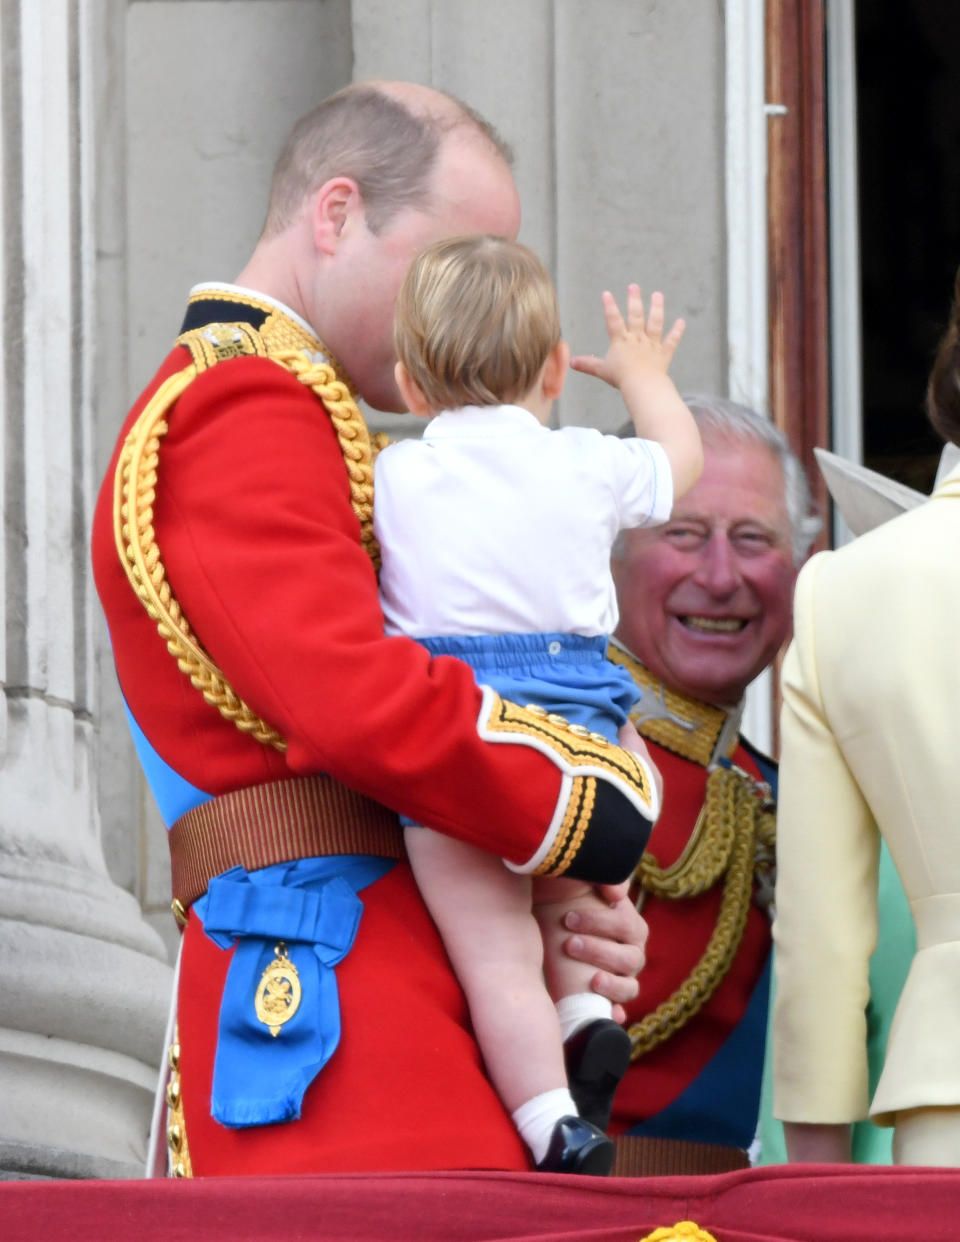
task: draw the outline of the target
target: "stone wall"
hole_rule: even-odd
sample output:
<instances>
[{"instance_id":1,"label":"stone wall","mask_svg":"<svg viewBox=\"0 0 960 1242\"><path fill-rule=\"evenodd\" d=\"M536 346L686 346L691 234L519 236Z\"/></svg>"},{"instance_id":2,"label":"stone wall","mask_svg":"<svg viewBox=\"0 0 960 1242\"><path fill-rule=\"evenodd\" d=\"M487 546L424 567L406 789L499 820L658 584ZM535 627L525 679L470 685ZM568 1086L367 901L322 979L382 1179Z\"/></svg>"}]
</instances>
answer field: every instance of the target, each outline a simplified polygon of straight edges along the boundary
<instances>
[{"instance_id":1,"label":"stone wall","mask_svg":"<svg viewBox=\"0 0 960 1242\"><path fill-rule=\"evenodd\" d=\"M450 89L487 114L513 145L525 217L521 237L546 257L558 284L566 334L576 352L602 348L601 289L623 290L628 280L666 291L668 314L683 314L690 326L674 369L681 387L725 391L727 372L724 188L724 6L695 0L239 0L11 0L0 7L0 141L4 234L0 255L6 349L0 380L4 433L0 440L0 575L0 944L6 986L0 1013L0 1165L11 1175L130 1175L140 1168L175 947L164 831L136 767L88 569L88 531L93 497L123 415L176 334L188 288L198 280L234 279L260 229L272 160L295 117L351 78L402 77ZM613 429L624 420L615 394L582 376L572 376L558 418ZM410 420L378 416L374 423L402 435Z\"/></svg>"}]
</instances>

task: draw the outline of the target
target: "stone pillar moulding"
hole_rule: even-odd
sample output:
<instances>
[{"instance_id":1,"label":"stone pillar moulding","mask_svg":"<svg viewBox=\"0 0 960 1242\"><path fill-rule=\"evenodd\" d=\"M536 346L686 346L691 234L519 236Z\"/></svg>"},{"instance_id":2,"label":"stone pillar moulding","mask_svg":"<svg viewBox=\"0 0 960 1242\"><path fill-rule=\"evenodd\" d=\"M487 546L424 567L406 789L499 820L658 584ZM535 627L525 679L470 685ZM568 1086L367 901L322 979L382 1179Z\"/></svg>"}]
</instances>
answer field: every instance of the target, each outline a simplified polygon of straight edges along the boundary
<instances>
[{"instance_id":1,"label":"stone pillar moulding","mask_svg":"<svg viewBox=\"0 0 960 1242\"><path fill-rule=\"evenodd\" d=\"M0 376L0 501L4 518L0 552L4 603L0 603L0 951L4 982L0 1014L0 1177L137 1176L142 1170L171 976L160 938L144 923L136 899L111 883L102 854L93 778L96 741L88 535L91 500L91 291L93 252L89 205L91 194L87 53L88 0L23 0L0 7L0 181L3 197L2 293L5 347Z\"/></svg>"}]
</instances>

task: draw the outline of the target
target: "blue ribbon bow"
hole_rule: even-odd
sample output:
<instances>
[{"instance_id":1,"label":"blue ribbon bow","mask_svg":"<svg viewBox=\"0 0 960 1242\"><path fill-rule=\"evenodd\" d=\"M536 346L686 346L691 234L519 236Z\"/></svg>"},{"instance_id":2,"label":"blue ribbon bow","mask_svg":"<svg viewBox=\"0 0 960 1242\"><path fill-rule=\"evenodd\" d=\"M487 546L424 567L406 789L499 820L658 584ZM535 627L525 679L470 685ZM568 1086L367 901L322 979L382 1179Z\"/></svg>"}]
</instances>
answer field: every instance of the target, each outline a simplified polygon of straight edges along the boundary
<instances>
[{"instance_id":1,"label":"blue ribbon bow","mask_svg":"<svg viewBox=\"0 0 960 1242\"><path fill-rule=\"evenodd\" d=\"M364 905L356 894L393 867L393 860L363 856L334 856L279 864L249 873L238 866L211 880L207 893L193 905L208 936L224 950L236 943L221 1003L211 1105L212 1117L228 1127L243 1127L286 1121L300 1117L303 1093L336 1050L341 1034L339 999L334 967L351 951ZM299 1007L275 1035L256 1015L255 998L263 974L274 958L281 940L299 976L302 993Z\"/></svg>"}]
</instances>

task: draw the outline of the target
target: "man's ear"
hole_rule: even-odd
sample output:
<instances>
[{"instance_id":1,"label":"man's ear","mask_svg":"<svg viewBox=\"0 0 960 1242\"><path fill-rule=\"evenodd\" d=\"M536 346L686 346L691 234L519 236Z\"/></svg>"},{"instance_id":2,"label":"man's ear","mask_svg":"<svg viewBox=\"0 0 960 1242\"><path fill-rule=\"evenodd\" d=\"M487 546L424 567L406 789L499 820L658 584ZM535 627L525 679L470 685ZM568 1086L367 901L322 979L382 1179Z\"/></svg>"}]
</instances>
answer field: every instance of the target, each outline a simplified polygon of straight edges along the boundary
<instances>
[{"instance_id":1,"label":"man's ear","mask_svg":"<svg viewBox=\"0 0 960 1242\"><path fill-rule=\"evenodd\" d=\"M562 392L569 365L570 351L566 341L560 340L553 348L548 356L542 372L542 389L544 397L552 401L558 399Z\"/></svg>"},{"instance_id":2,"label":"man's ear","mask_svg":"<svg viewBox=\"0 0 960 1242\"><path fill-rule=\"evenodd\" d=\"M365 219L363 200L356 182L352 178L338 177L327 181L315 192L313 203L313 231L314 243L322 253L333 254L341 239L347 232L353 219L359 214L360 218Z\"/></svg>"},{"instance_id":3,"label":"man's ear","mask_svg":"<svg viewBox=\"0 0 960 1242\"><path fill-rule=\"evenodd\" d=\"M434 412L431 408L421 388L411 376L403 362L398 361L395 366L395 381L405 404L410 413L422 417L430 417Z\"/></svg>"}]
</instances>

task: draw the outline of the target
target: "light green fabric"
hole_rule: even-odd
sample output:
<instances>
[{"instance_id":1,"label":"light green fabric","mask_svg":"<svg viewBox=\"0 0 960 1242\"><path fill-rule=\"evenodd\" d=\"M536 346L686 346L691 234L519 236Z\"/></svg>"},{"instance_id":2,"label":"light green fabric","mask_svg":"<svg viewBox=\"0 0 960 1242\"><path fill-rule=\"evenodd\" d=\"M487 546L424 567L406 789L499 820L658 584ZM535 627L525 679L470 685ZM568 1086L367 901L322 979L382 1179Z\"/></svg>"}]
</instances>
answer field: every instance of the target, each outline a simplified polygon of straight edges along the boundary
<instances>
[{"instance_id":1,"label":"light green fabric","mask_svg":"<svg viewBox=\"0 0 960 1242\"><path fill-rule=\"evenodd\" d=\"M915 927L901 883L885 843L881 843L878 898L878 940L870 965L871 998L867 1013L869 1082L871 1095L881 1074L890 1024L916 948ZM769 1022L768 1027L758 1135L760 1147L757 1163L761 1165L781 1164L787 1161L782 1125L772 1117L772 1066L770 1028ZM893 1129L864 1120L854 1124L852 1138L853 1161L865 1164L890 1164Z\"/></svg>"}]
</instances>

